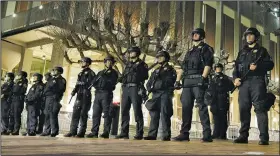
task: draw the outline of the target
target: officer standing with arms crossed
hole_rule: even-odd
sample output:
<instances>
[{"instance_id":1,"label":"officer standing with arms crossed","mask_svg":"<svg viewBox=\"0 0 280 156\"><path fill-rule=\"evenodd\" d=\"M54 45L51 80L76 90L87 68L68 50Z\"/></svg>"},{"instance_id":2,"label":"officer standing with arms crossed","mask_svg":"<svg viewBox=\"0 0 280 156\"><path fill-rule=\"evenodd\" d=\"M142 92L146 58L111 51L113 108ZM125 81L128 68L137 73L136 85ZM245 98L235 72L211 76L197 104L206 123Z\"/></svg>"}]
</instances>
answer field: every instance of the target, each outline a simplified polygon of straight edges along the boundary
<instances>
[{"instance_id":1,"label":"officer standing with arms crossed","mask_svg":"<svg viewBox=\"0 0 280 156\"><path fill-rule=\"evenodd\" d=\"M162 141L170 141L171 135L171 117L173 114L173 103L172 101L174 88L174 84L176 80L176 75L177 77L176 71L172 66L168 64L170 57L169 53L166 51L161 51L155 56L158 60L158 62L161 66L154 71L149 79L147 83L147 88L148 92L153 94L151 101L154 108L150 108L150 110L148 109L150 113L151 119L150 125L149 132L147 137L144 137L144 140L156 140L158 131L160 116L162 117L161 119L163 131L163 134ZM148 108L147 106L150 100L148 100L146 104L147 109Z\"/></svg>"},{"instance_id":2,"label":"officer standing with arms crossed","mask_svg":"<svg viewBox=\"0 0 280 156\"><path fill-rule=\"evenodd\" d=\"M14 77L15 77L13 73L10 72L6 74L4 82L2 86L1 87L1 135L8 135L11 133L8 133L9 119L10 121L9 112L10 114L11 105L12 91L14 83Z\"/></svg>"},{"instance_id":3,"label":"officer standing with arms crossed","mask_svg":"<svg viewBox=\"0 0 280 156\"><path fill-rule=\"evenodd\" d=\"M45 115L45 123L44 132L40 135L42 136L46 136L51 135L51 137L54 137L59 134L59 129L58 116L61 106L60 102L66 89L66 80L60 75L63 74L63 68L58 66L53 69L51 73L52 77L47 83L44 90L44 93L43 93L46 98L45 109L44 111Z\"/></svg>"},{"instance_id":4,"label":"officer standing with arms crossed","mask_svg":"<svg viewBox=\"0 0 280 156\"><path fill-rule=\"evenodd\" d=\"M42 81L43 77L41 74L37 73L36 73L34 74L33 75L33 80L34 84L32 86L29 90L27 95L25 99L27 111L27 126L26 133L22 134L25 135L32 136L36 136L36 130L38 121L37 117L39 116L41 105L42 100L43 96L44 84Z\"/></svg>"},{"instance_id":5,"label":"officer standing with arms crossed","mask_svg":"<svg viewBox=\"0 0 280 156\"><path fill-rule=\"evenodd\" d=\"M79 73L78 77L77 82L74 89L71 94L72 98L75 94L77 94L77 98L74 105L73 110L72 118L70 128L70 132L64 135L66 137L70 137L74 136L78 137L83 138L85 134L87 126L88 114L89 109L90 111L91 103L91 97L92 97L90 88L89 87L95 77L95 73L91 70L89 66L91 65L92 61L89 57L85 57L81 59L80 64L83 70ZM79 123L80 120L80 124L79 133L77 134Z\"/></svg>"},{"instance_id":6,"label":"officer standing with arms crossed","mask_svg":"<svg viewBox=\"0 0 280 156\"><path fill-rule=\"evenodd\" d=\"M129 128L130 112L131 104L132 104L134 112L136 124L136 134L133 138L137 140L142 140L144 131L143 132L144 125L142 107L143 93L142 95L141 91L143 88L144 83L148 78L148 67L146 63L139 58L141 51L139 47L132 47L128 49L129 56L129 60L120 79L120 80L122 84L122 91L123 91L122 95L121 112L122 120L121 127L121 131L120 135L116 136L116 139L129 139Z\"/></svg>"},{"instance_id":7,"label":"officer standing with arms crossed","mask_svg":"<svg viewBox=\"0 0 280 156\"><path fill-rule=\"evenodd\" d=\"M175 88L180 88L181 86L180 81L182 77L183 81L183 90L181 95L182 109L182 117L183 121L180 133L177 137L173 138L174 141L189 141L189 130L191 129L193 108L195 98L197 104L199 108L199 114L201 122L203 129L203 137L201 141L206 142L212 142L211 133L210 123L209 119L208 108L204 101L204 94L207 87L206 82L207 84L209 74L213 63L213 48L207 44L202 41L205 37L205 32L202 28L198 28L192 31L193 48L188 51L185 57L183 62L182 69L178 74L177 79L175 84Z\"/></svg>"},{"instance_id":8,"label":"officer standing with arms crossed","mask_svg":"<svg viewBox=\"0 0 280 156\"><path fill-rule=\"evenodd\" d=\"M274 64L269 54L266 49L258 44L257 42L260 37L260 32L255 28L248 28L243 35L247 42L247 44L239 52L237 57L234 72L233 70L234 85L239 87L239 95L238 99L240 112L241 127L239 131L240 135L233 143L248 143L251 115L251 108L253 103L254 108L257 117L258 127L260 131L260 138L259 145L269 145L268 122L268 116L266 106L267 103L265 77L267 71L273 70ZM246 78L241 80L248 71Z\"/></svg>"},{"instance_id":9,"label":"officer standing with arms crossed","mask_svg":"<svg viewBox=\"0 0 280 156\"><path fill-rule=\"evenodd\" d=\"M214 121L214 128L212 138L215 139L221 139L226 140L227 138L227 134L226 134L228 126L228 120L227 116L229 109L229 91L231 91L234 87L233 83L229 78L228 76L222 73L223 69L224 68L222 64L218 63L214 66L215 73L212 77L210 84L210 86L207 90L205 94L205 98L207 95L211 95L211 102L205 102L205 103L210 105L210 111L212 112Z\"/></svg>"},{"instance_id":10,"label":"officer standing with arms crossed","mask_svg":"<svg viewBox=\"0 0 280 156\"><path fill-rule=\"evenodd\" d=\"M20 71L17 76L16 75L15 82L13 88L12 94L11 113L11 118L9 128L11 132L12 130L12 135L19 135L19 131L21 126L21 116L24 106L24 101L25 95L27 88L28 82L27 77L27 73L24 71Z\"/></svg>"},{"instance_id":11,"label":"officer standing with arms crossed","mask_svg":"<svg viewBox=\"0 0 280 156\"><path fill-rule=\"evenodd\" d=\"M118 78L118 74L117 71L112 68L115 62L115 60L112 56L108 56L104 59L105 69L99 72L98 73L94 80L92 85L95 87L95 97L93 107L92 122L92 126L91 133L86 136L89 138L98 138L98 135L100 123L102 113L103 111L104 124L104 128L103 133L99 136L102 138L109 138L109 134L111 126L112 117L111 116L111 106L113 98L113 92L117 83Z\"/></svg>"}]
</instances>

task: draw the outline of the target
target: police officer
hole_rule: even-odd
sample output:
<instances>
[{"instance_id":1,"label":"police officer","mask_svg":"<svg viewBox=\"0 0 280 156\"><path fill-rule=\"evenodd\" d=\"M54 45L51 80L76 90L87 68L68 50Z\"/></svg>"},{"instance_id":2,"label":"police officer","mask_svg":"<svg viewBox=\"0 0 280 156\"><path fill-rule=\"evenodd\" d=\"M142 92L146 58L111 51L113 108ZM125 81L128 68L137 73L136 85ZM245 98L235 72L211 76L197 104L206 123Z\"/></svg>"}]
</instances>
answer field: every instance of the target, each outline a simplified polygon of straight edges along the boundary
<instances>
[{"instance_id":1,"label":"police officer","mask_svg":"<svg viewBox=\"0 0 280 156\"><path fill-rule=\"evenodd\" d=\"M11 133L8 133L9 119L9 114L11 106L11 99L14 82L14 77L15 77L13 73L10 72L6 74L4 82L2 86L1 87L1 135L8 135Z\"/></svg>"},{"instance_id":2,"label":"police officer","mask_svg":"<svg viewBox=\"0 0 280 156\"><path fill-rule=\"evenodd\" d=\"M113 96L113 92L117 83L118 78L118 74L116 70L112 69L113 66L115 62L115 60L112 56L108 56L104 59L105 69L99 72L93 82L93 86L95 87L95 97L93 107L92 121L93 125L92 126L91 133L86 136L89 138L98 138L98 135L101 117L102 112L103 112L104 124L104 128L103 133L99 136L102 138L109 138L109 134L111 125L112 118L110 113L112 108L111 107Z\"/></svg>"},{"instance_id":3,"label":"police officer","mask_svg":"<svg viewBox=\"0 0 280 156\"><path fill-rule=\"evenodd\" d=\"M54 137L59 134L58 114L60 110L61 106L60 102L62 98L66 88L66 80L60 75L63 74L63 68L58 66L56 66L52 71L51 73L52 77L46 84L45 88L44 89L44 93L43 93L46 98L45 109L44 108L45 117L45 121L44 130L41 136L46 136L51 135L51 137Z\"/></svg>"},{"instance_id":4,"label":"police officer","mask_svg":"<svg viewBox=\"0 0 280 156\"><path fill-rule=\"evenodd\" d=\"M74 105L73 110L72 118L70 128L70 132L64 135L66 137L70 137L75 136L80 137L84 137L86 130L87 126L88 114L89 109L90 111L91 103L91 92L89 88L95 76L95 74L90 68L92 61L89 57L85 57L81 59L80 64L83 70L79 73L76 85L71 94L73 98L77 93L77 98ZM80 126L79 131L77 134L79 123L80 120Z\"/></svg>"},{"instance_id":5,"label":"police officer","mask_svg":"<svg viewBox=\"0 0 280 156\"><path fill-rule=\"evenodd\" d=\"M45 117L44 111L45 105L45 97L43 94L42 100L40 106L40 110L38 118L39 118L38 120L38 124L36 134L41 134L43 130L44 123ZM50 72L47 72L44 76L44 78L46 82L45 84L44 82L44 86L45 88L46 84L52 77Z\"/></svg>"},{"instance_id":6,"label":"police officer","mask_svg":"<svg viewBox=\"0 0 280 156\"><path fill-rule=\"evenodd\" d=\"M214 121L214 128L212 138L215 139L221 139L226 140L226 133L228 125L227 114L228 114L229 106L229 91L231 91L234 87L233 83L229 78L228 76L222 73L223 69L223 65L219 63L216 63L214 67L215 73L212 77L209 89L210 93L213 97L212 101L213 101L210 105L210 111L212 112ZM204 95L206 96L208 92ZM208 103L207 103L205 104L210 104Z\"/></svg>"},{"instance_id":7,"label":"police officer","mask_svg":"<svg viewBox=\"0 0 280 156\"><path fill-rule=\"evenodd\" d=\"M12 130L12 135L19 135L19 132L21 124L21 116L24 106L24 101L25 95L27 88L28 82L27 77L27 73L24 71L20 71L16 77L14 81L15 81L14 84L12 94L11 113L11 118L9 128L11 132Z\"/></svg>"},{"instance_id":8,"label":"police officer","mask_svg":"<svg viewBox=\"0 0 280 156\"><path fill-rule=\"evenodd\" d=\"M129 137L129 128L130 112L131 104L133 105L134 115L135 113L136 129L136 134L133 139L139 140L143 139L143 125L144 127L142 108L143 86L145 81L148 77L148 67L146 63L139 58L141 51L139 47L132 47L128 49L129 57L129 61L126 65L124 72L121 77L120 80L122 84L122 88L123 94L122 92L121 114L122 118L121 131L120 135L116 136L117 139L121 138L128 139Z\"/></svg>"},{"instance_id":9,"label":"police officer","mask_svg":"<svg viewBox=\"0 0 280 156\"><path fill-rule=\"evenodd\" d=\"M39 116L42 99L43 96L44 84L42 81L43 77L42 75L38 73L34 73L33 76L33 81L34 83L29 90L27 95L25 99L27 111L27 126L26 133L22 134L25 135L32 136L36 136L36 130L38 121L37 118Z\"/></svg>"},{"instance_id":10,"label":"police officer","mask_svg":"<svg viewBox=\"0 0 280 156\"><path fill-rule=\"evenodd\" d=\"M181 128L180 134L172 140L179 141L189 141L189 130L191 129L192 119L192 112L194 104L194 100L196 100L197 105L199 109L199 114L201 122L203 129L203 137L201 141L206 142L212 142L210 124L208 110L207 106L204 102L204 95L208 78L207 78L213 64L213 48L207 44L202 41L205 37L205 32L202 28L198 28L194 30L193 29L192 34L193 46L188 52L185 57L182 65L182 69L178 74L177 79L175 84L175 88L180 88L181 86L180 81L182 77L183 89L181 96L182 108L182 118L183 122Z\"/></svg>"},{"instance_id":11,"label":"police officer","mask_svg":"<svg viewBox=\"0 0 280 156\"><path fill-rule=\"evenodd\" d=\"M155 109L149 110L151 118L150 126L148 136L143 138L145 139L143 140L156 140L159 124L160 115L161 115L161 119L163 130L163 135L162 140L165 141L170 141L171 135L171 117L173 114L173 103L172 101L174 88L174 84L176 80L176 75L177 75L175 70L172 66L168 64L170 57L169 53L165 51L161 51L155 56L158 60L158 62L161 66L154 71L148 81L146 86L147 86L148 93L149 92L153 93L152 98L152 100L154 100Z\"/></svg>"},{"instance_id":12,"label":"police officer","mask_svg":"<svg viewBox=\"0 0 280 156\"><path fill-rule=\"evenodd\" d=\"M250 126L251 113L250 113L252 105L254 106L257 118L258 123L258 127L260 131L260 138L259 145L269 145L268 122L268 118L266 106L266 91L265 76L268 71L273 70L274 64L271 58L266 49L258 44L257 42L260 37L260 32L255 28L248 28L243 35L247 42L247 43L239 52L236 61L236 66L233 72L234 84L239 87L239 98L238 98L240 113L241 127L239 131L240 135L234 142L237 143L248 143L249 130ZM241 80L247 72L246 78Z\"/></svg>"}]
</instances>

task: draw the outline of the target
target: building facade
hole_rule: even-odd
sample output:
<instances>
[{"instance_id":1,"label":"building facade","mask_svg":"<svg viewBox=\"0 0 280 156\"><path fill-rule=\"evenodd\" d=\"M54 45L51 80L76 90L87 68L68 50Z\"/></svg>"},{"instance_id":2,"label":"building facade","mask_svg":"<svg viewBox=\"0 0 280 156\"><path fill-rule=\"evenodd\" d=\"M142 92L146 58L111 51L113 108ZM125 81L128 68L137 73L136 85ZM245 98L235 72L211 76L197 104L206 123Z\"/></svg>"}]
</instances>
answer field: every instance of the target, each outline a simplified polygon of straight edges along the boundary
<instances>
[{"instance_id":1,"label":"building facade","mask_svg":"<svg viewBox=\"0 0 280 156\"><path fill-rule=\"evenodd\" d=\"M144 10L151 25L151 30L162 21L168 21L174 25L170 31L170 37L181 37L183 42L192 29L199 27L204 28L206 32L206 42L212 46L215 50L215 55L219 56L223 49L229 53L229 62L235 59L239 50L244 43L242 36L243 32L249 27L256 27L261 33L260 44L267 49L275 63L275 67L269 74L270 79L279 85L280 41L280 36L276 36L273 32L280 27L279 17L271 13L262 11L263 9L255 2L232 2L198 1L194 2L190 1L181 1L167 2L169 1L155 2L150 1L146 2L121 2L125 5L133 8L135 18L140 20ZM64 75L67 81L67 88L63 100L63 111L72 111L73 103L68 105L70 94L74 86L78 74L80 70L78 64L70 64L65 61L64 54L64 50L69 50L63 44L60 39L46 33L53 27L64 28L62 23L75 25L75 21L79 21L80 16L89 10L87 10L89 2L61 2L61 4L66 3L66 5L61 5L57 2L39 1L35 2L27 1L1 1L2 25L2 36L1 40L2 50L2 67L1 69L2 77L6 72L23 70L27 71L29 75L36 72L44 74L52 67L58 65L63 66L65 70ZM174 100L174 112L172 124L173 131L179 130L180 126L182 107L180 100L181 90L175 91ZM235 91L231 96L229 119L231 126L239 126L238 91ZM279 113L274 110L279 110L279 94L277 97L275 108L269 111L269 129L279 131ZM85 53L93 59L98 60L103 59L105 56L95 51L88 51ZM96 73L104 67L99 63L93 63L92 68ZM251 127L257 127L256 115L252 109L252 114ZM77 50L71 48L70 58L79 59ZM120 101L120 85L118 85L115 94L114 101ZM144 106L143 107L145 118L145 126L149 125L149 115ZM198 110L194 108L194 112L193 119L194 123L199 122ZM147 60L149 63L153 62L154 56L149 56ZM199 124L195 124L193 130L200 129ZM231 70L225 73L231 77ZM72 5L71 9L63 8ZM133 119L130 124L135 124Z\"/></svg>"}]
</instances>

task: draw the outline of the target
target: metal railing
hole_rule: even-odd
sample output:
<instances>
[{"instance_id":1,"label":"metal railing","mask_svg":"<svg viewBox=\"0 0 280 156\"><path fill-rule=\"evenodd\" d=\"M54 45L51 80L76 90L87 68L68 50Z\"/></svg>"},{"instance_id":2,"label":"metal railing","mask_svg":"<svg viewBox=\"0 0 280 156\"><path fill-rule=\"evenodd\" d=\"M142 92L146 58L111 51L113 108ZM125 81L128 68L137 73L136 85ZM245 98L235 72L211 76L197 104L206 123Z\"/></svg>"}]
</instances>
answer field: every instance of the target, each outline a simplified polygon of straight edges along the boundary
<instances>
[{"instance_id":1,"label":"metal railing","mask_svg":"<svg viewBox=\"0 0 280 156\"><path fill-rule=\"evenodd\" d=\"M71 112L61 112L59 115L59 121L60 131L64 132L69 130L72 114ZM190 131L190 138L194 139L198 139L202 138L203 135L201 123L197 121L193 121L192 123L192 127ZM236 139L239 135L239 132L240 126L236 125L229 125L227 132L227 139L232 140ZM172 123L172 136L175 136L179 134L181 127L182 121L176 118L173 118ZM254 127L251 127L249 131L249 140L259 140L259 133L260 135L258 128ZM279 136L280 132L275 130L269 130L269 135L270 141L280 142L279 141ZM21 128L24 132L26 128L26 119L27 119L26 115L26 110L24 110L22 114L22 124ZM88 129L90 129L89 127L91 124L91 120L89 120L88 123ZM213 124L211 124L211 127L213 127ZM103 123L103 121L100 122Z\"/></svg>"}]
</instances>

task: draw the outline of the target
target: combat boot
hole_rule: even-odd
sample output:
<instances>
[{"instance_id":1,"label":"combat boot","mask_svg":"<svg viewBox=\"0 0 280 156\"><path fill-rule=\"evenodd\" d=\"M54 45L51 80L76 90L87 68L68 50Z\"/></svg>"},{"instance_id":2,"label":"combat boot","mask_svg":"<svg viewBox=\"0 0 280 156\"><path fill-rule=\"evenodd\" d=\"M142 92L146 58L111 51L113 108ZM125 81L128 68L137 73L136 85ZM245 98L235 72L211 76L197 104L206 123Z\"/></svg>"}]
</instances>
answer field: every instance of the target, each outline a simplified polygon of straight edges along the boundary
<instances>
[{"instance_id":1,"label":"combat boot","mask_svg":"<svg viewBox=\"0 0 280 156\"><path fill-rule=\"evenodd\" d=\"M96 134L91 133L85 136L88 138L98 138L98 135Z\"/></svg>"},{"instance_id":2,"label":"combat boot","mask_svg":"<svg viewBox=\"0 0 280 156\"><path fill-rule=\"evenodd\" d=\"M53 133L52 132L51 137L55 137L59 134L56 133Z\"/></svg>"},{"instance_id":3,"label":"combat boot","mask_svg":"<svg viewBox=\"0 0 280 156\"><path fill-rule=\"evenodd\" d=\"M171 140L170 137L164 137L160 140L165 141L170 141Z\"/></svg>"},{"instance_id":4,"label":"combat boot","mask_svg":"<svg viewBox=\"0 0 280 156\"><path fill-rule=\"evenodd\" d=\"M10 134L15 135L19 135L19 131L17 130L18 131L14 131Z\"/></svg>"},{"instance_id":5,"label":"combat boot","mask_svg":"<svg viewBox=\"0 0 280 156\"><path fill-rule=\"evenodd\" d=\"M261 141L263 140L259 141L259 143L257 144L262 145L269 145L269 142L267 141Z\"/></svg>"},{"instance_id":6,"label":"combat boot","mask_svg":"<svg viewBox=\"0 0 280 156\"><path fill-rule=\"evenodd\" d=\"M77 134L74 134L70 132L66 134L65 133L64 137L73 137Z\"/></svg>"},{"instance_id":7,"label":"combat boot","mask_svg":"<svg viewBox=\"0 0 280 156\"><path fill-rule=\"evenodd\" d=\"M34 131L29 133L28 132L28 136L36 136L36 133Z\"/></svg>"},{"instance_id":8,"label":"combat boot","mask_svg":"<svg viewBox=\"0 0 280 156\"><path fill-rule=\"evenodd\" d=\"M184 135L182 134L181 134L176 137L172 138L173 141L190 141L189 136Z\"/></svg>"},{"instance_id":9,"label":"combat boot","mask_svg":"<svg viewBox=\"0 0 280 156\"><path fill-rule=\"evenodd\" d=\"M134 140L142 140L143 138L143 136L141 135L135 135L134 138Z\"/></svg>"},{"instance_id":10,"label":"combat boot","mask_svg":"<svg viewBox=\"0 0 280 156\"><path fill-rule=\"evenodd\" d=\"M204 136L201 140L201 142L213 142L213 139L210 137L204 138Z\"/></svg>"},{"instance_id":11,"label":"combat boot","mask_svg":"<svg viewBox=\"0 0 280 156\"><path fill-rule=\"evenodd\" d=\"M104 133L102 134L98 137L105 138L107 138L105 139L109 138L109 134L108 133Z\"/></svg>"},{"instance_id":12,"label":"combat boot","mask_svg":"<svg viewBox=\"0 0 280 156\"><path fill-rule=\"evenodd\" d=\"M129 136L124 134L119 134L121 135L118 135L114 138L117 139L129 139Z\"/></svg>"},{"instance_id":13,"label":"combat boot","mask_svg":"<svg viewBox=\"0 0 280 156\"><path fill-rule=\"evenodd\" d=\"M49 136L51 134L43 132L40 136Z\"/></svg>"},{"instance_id":14,"label":"combat boot","mask_svg":"<svg viewBox=\"0 0 280 156\"><path fill-rule=\"evenodd\" d=\"M78 138L84 138L85 134L83 133L79 133L75 136Z\"/></svg>"},{"instance_id":15,"label":"combat boot","mask_svg":"<svg viewBox=\"0 0 280 156\"><path fill-rule=\"evenodd\" d=\"M3 131L2 133L1 131L1 135L9 135L11 134L7 131Z\"/></svg>"},{"instance_id":16,"label":"combat boot","mask_svg":"<svg viewBox=\"0 0 280 156\"><path fill-rule=\"evenodd\" d=\"M143 140L156 140L158 138L156 137L151 136L147 136L143 138L145 139Z\"/></svg>"},{"instance_id":17,"label":"combat boot","mask_svg":"<svg viewBox=\"0 0 280 156\"><path fill-rule=\"evenodd\" d=\"M248 144L248 138L242 137L239 136L238 138L234 140L234 144L235 143Z\"/></svg>"}]
</instances>

